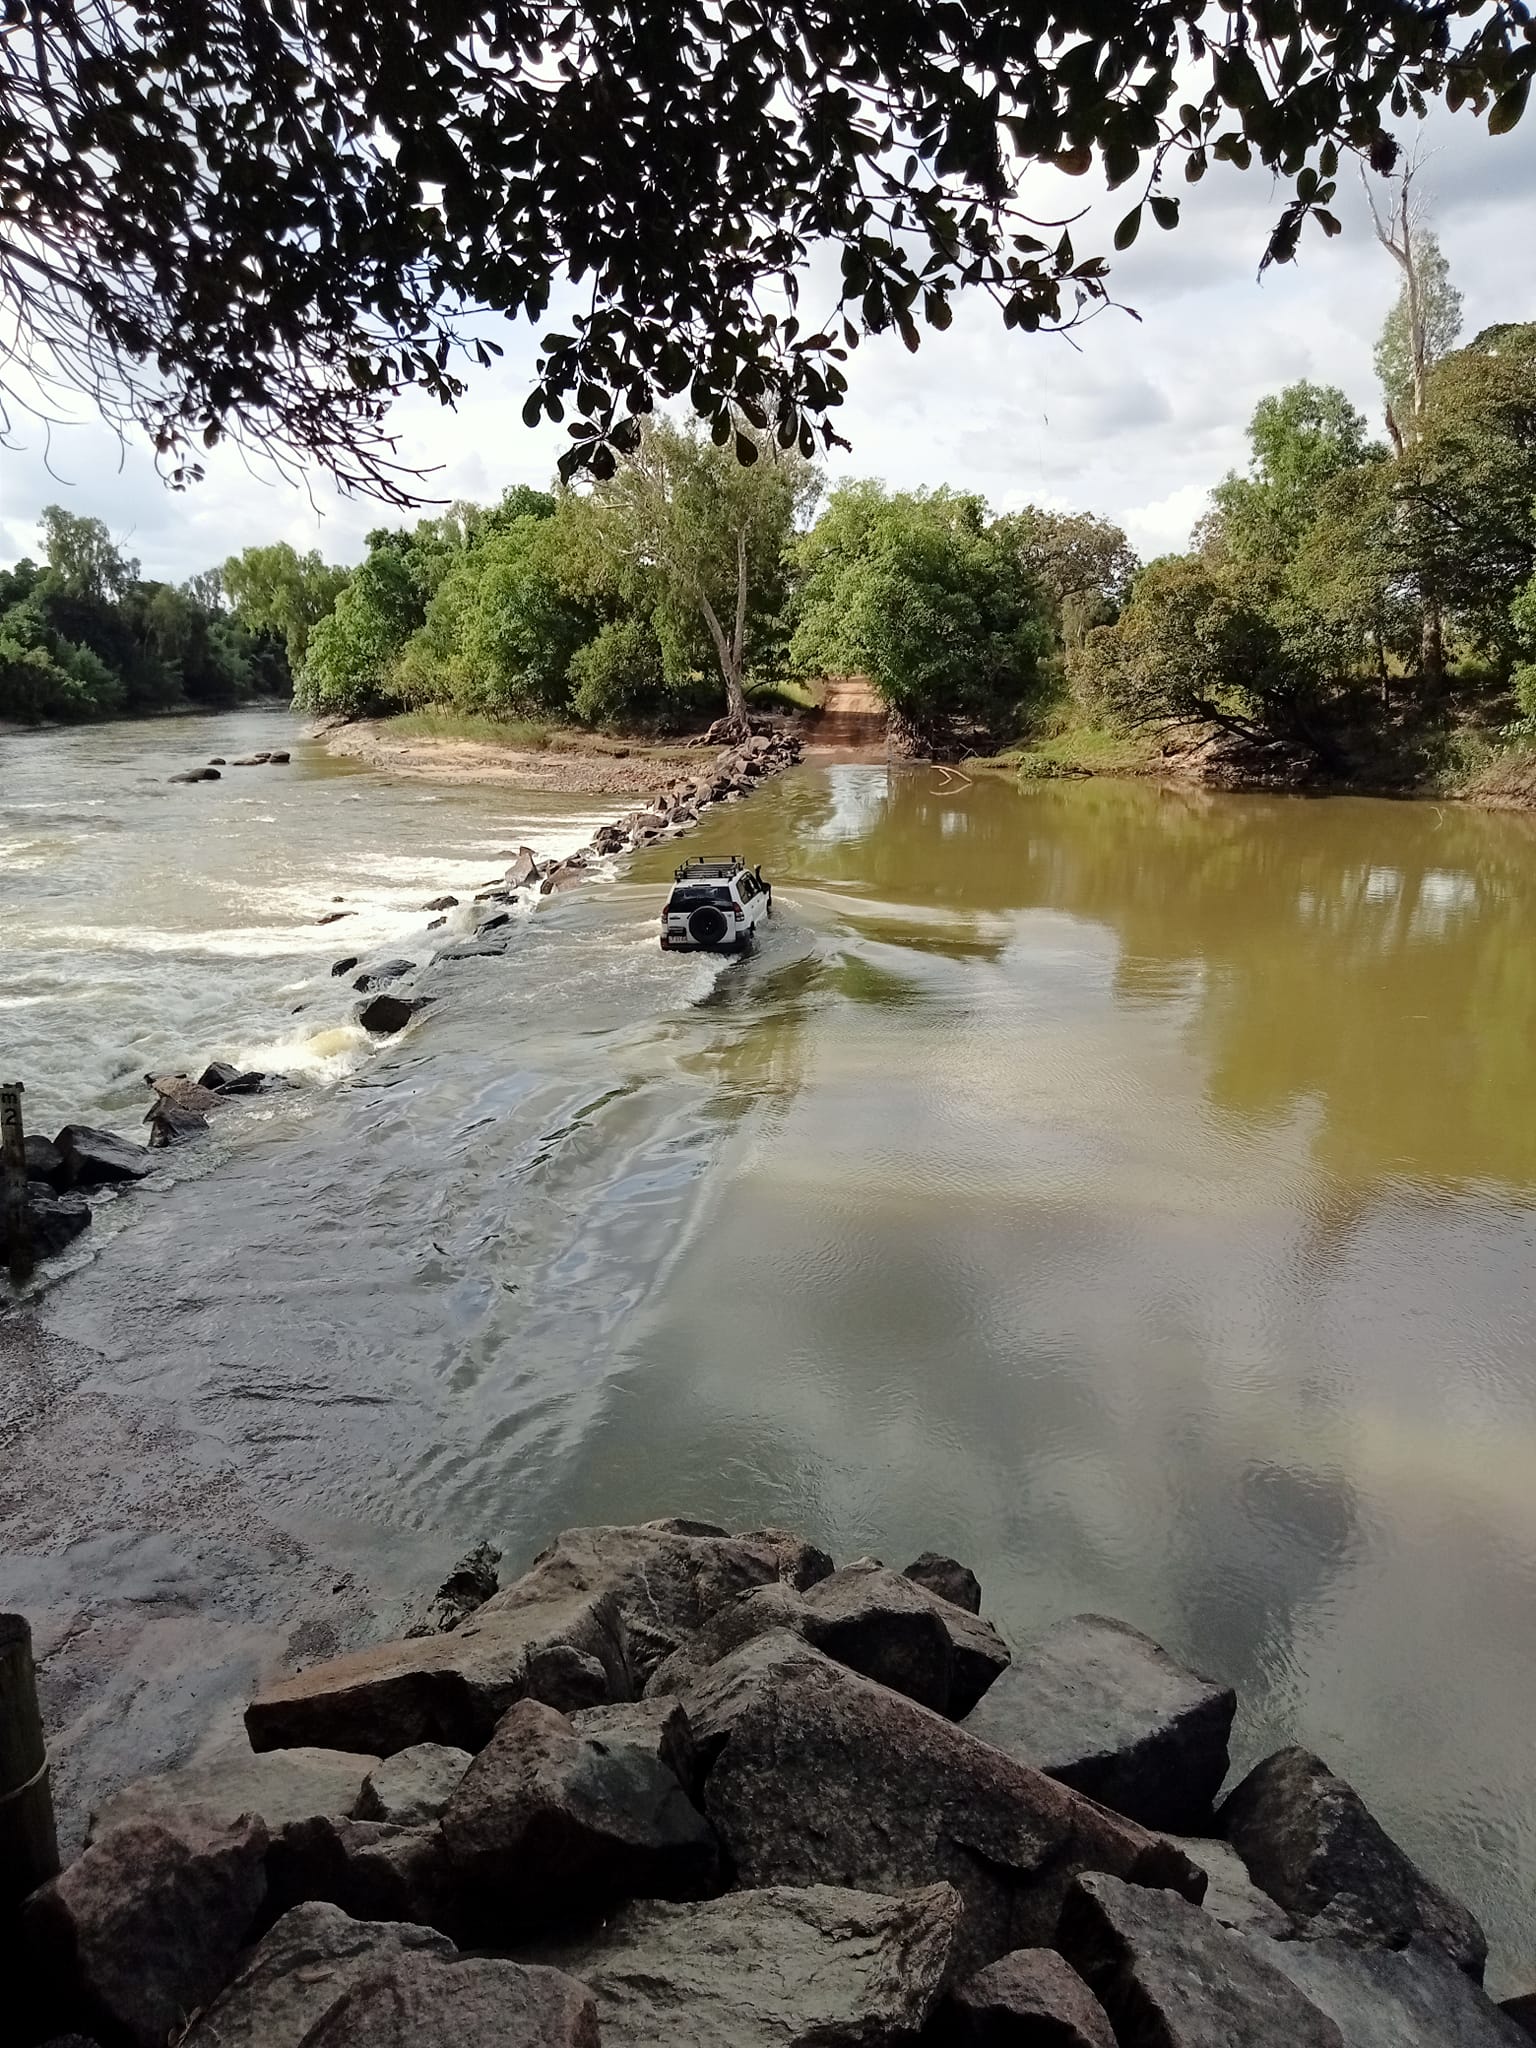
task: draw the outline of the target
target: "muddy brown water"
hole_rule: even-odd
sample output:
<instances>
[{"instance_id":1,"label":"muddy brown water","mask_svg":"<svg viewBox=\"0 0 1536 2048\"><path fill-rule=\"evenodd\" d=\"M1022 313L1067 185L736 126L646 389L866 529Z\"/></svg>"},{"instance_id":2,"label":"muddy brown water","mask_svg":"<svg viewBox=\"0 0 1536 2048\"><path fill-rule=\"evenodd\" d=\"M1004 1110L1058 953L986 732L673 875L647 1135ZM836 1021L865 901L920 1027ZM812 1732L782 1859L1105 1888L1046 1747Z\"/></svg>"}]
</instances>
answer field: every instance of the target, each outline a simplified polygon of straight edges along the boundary
<instances>
[{"instance_id":1,"label":"muddy brown water","mask_svg":"<svg viewBox=\"0 0 1536 2048\"><path fill-rule=\"evenodd\" d=\"M738 964L660 954L653 924L675 851L659 849L515 925L505 956L436 966L437 1007L389 1050L316 1071L293 1105L226 1127L212 1172L189 1160L112 1210L92 1258L0 1325L0 1600L35 1614L66 1796L223 1734L259 1673L393 1626L469 1541L493 1536L520 1565L557 1526L670 1512L800 1528L841 1555L951 1549L974 1564L1007 1633L1083 1608L1118 1613L1240 1688L1239 1761L1300 1739L1355 1781L1389 1827L1488 1921L1500 1988L1534 1976L1536 1498L1536 1128L1528 1077L1536 1013L1536 822L1424 805L1199 796L1130 784L960 786L929 771L812 764L709 820L687 850L742 850L775 878L777 914L757 957ZM434 845L471 865L514 825L506 793L406 790L298 750L269 868L297 834L315 897L385 830L425 901ZM82 937L119 861L134 862L144 926L162 933L211 856L207 825L148 824L125 789L87 867L45 913ZM269 958L244 942L191 964L163 945L155 997L169 1016L195 986L195 1030L233 1045ZM80 1000L78 1043L48 1071L106 1096L123 1019ZM41 917L7 885L8 964ZM379 941L408 951L423 919L403 903ZM35 742L85 762L101 734Z\"/></svg>"}]
</instances>

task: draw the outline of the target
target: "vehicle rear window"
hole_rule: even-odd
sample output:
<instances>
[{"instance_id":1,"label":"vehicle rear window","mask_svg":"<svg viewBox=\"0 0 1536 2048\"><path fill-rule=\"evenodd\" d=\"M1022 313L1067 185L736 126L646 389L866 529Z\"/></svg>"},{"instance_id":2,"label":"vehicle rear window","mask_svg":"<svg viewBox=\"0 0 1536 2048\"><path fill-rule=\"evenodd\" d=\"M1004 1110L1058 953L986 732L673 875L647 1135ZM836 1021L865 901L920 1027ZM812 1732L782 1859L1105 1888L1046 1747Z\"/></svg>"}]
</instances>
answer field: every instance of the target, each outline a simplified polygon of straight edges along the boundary
<instances>
[{"instance_id":1,"label":"vehicle rear window","mask_svg":"<svg viewBox=\"0 0 1536 2048\"><path fill-rule=\"evenodd\" d=\"M703 904L713 904L723 907L734 907L729 888L723 885L689 885L676 888L670 900L669 909L691 909Z\"/></svg>"}]
</instances>

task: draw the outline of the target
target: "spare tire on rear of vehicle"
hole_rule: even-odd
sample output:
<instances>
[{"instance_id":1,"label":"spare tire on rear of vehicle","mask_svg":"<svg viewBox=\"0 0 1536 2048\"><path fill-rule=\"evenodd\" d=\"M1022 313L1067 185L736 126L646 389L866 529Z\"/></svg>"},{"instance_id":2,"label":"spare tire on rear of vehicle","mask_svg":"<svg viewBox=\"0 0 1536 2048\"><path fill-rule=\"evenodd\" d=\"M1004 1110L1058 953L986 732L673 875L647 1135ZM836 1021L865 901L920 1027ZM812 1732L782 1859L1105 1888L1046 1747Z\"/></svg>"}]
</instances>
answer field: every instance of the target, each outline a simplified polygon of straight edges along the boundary
<instances>
[{"instance_id":1,"label":"spare tire on rear of vehicle","mask_svg":"<svg viewBox=\"0 0 1536 2048\"><path fill-rule=\"evenodd\" d=\"M706 904L692 911L688 919L688 933L693 942L702 948L713 948L719 946L726 938L728 927L726 916L718 907Z\"/></svg>"}]
</instances>

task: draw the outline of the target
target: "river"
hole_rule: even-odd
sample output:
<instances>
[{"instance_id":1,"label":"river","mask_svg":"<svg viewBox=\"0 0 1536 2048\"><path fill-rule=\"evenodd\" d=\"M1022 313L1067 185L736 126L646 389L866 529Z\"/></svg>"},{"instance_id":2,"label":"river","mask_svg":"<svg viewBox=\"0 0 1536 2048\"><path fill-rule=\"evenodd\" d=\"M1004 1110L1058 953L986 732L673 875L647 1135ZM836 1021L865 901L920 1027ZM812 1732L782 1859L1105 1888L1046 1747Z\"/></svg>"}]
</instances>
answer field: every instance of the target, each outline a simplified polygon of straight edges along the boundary
<instances>
[{"instance_id":1,"label":"river","mask_svg":"<svg viewBox=\"0 0 1536 2048\"><path fill-rule=\"evenodd\" d=\"M435 1007L382 1052L358 1041L331 957L389 947L427 964L424 900L486 880L520 838L556 852L618 803L393 783L296 743L293 767L168 787L168 766L253 745L245 715L5 742L2 1063L26 1079L36 1127L87 1109L126 1130L144 1106L143 1070L223 1053L291 1062L305 1086L231 1112L211 1147L114 1206L78 1268L0 1326L18 1368L0 1376L0 1599L35 1615L67 1792L183 1750L270 1669L393 1625L470 1541L492 1536L517 1566L558 1526L671 1512L802 1529L842 1557L947 1548L974 1564L1005 1634L1081 1608L1118 1613L1240 1689L1239 1761L1299 1739L1355 1782L1389 1828L1488 1922L1499 1989L1536 1976L1536 1760L1528 1730L1536 1679L1536 1312L1533 1297L1536 820L1422 804L1218 797L1128 783L1033 784L813 763L707 822L688 850L741 848L776 880L777 917L750 962L662 955L653 922L675 852L660 848L523 918L505 955L431 965ZM316 927L333 896L358 917Z\"/></svg>"}]
</instances>

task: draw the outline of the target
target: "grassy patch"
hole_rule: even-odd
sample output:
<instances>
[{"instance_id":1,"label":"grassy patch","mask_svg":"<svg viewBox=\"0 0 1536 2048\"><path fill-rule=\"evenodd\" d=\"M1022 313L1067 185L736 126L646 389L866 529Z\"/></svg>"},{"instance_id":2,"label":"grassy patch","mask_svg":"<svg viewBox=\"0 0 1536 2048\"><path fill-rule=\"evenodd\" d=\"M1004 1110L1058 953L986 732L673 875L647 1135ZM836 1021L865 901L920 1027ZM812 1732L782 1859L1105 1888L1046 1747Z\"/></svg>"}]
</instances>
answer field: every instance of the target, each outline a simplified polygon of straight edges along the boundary
<instances>
[{"instance_id":1,"label":"grassy patch","mask_svg":"<svg viewBox=\"0 0 1536 2048\"><path fill-rule=\"evenodd\" d=\"M976 765L1007 769L1029 779L1082 774L1118 775L1144 773L1157 767L1161 759L1162 738L1150 732L1127 733L1100 726L1072 725L1052 733L1041 735Z\"/></svg>"},{"instance_id":2,"label":"grassy patch","mask_svg":"<svg viewBox=\"0 0 1536 2048\"><path fill-rule=\"evenodd\" d=\"M821 708L825 684L821 683L786 679L781 681L760 683L749 687L747 694L754 707L777 708L790 712L816 711Z\"/></svg>"},{"instance_id":3,"label":"grassy patch","mask_svg":"<svg viewBox=\"0 0 1536 2048\"><path fill-rule=\"evenodd\" d=\"M1448 794L1493 804L1536 807L1536 743L1521 742L1495 750L1488 750L1481 760L1468 760L1460 777L1449 778Z\"/></svg>"}]
</instances>

